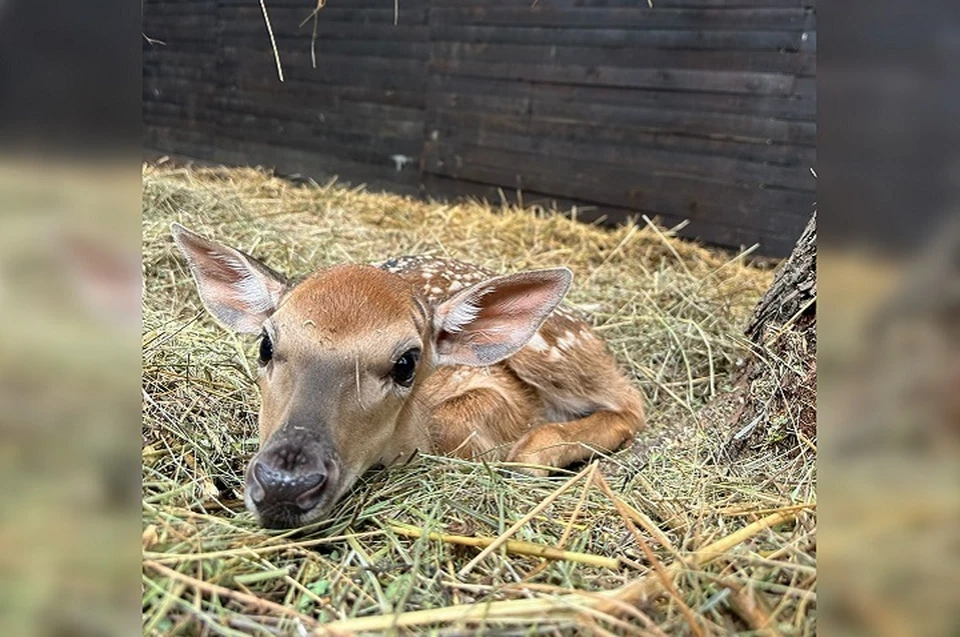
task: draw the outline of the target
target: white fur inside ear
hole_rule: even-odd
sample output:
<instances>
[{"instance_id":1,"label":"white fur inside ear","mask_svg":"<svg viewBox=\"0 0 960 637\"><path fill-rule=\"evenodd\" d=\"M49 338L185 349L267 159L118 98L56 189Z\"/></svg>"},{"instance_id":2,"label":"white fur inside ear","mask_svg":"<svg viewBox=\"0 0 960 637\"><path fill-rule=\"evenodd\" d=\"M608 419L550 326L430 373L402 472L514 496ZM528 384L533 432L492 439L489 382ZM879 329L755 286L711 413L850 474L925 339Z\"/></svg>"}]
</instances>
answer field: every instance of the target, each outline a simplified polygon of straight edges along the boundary
<instances>
[{"instance_id":1,"label":"white fur inside ear","mask_svg":"<svg viewBox=\"0 0 960 637\"><path fill-rule=\"evenodd\" d=\"M464 326L476 319L480 311L480 307L471 299L457 305L446 318L443 326L446 331L452 333L458 333L462 331Z\"/></svg>"},{"instance_id":2,"label":"white fur inside ear","mask_svg":"<svg viewBox=\"0 0 960 637\"><path fill-rule=\"evenodd\" d=\"M479 302L482 297L491 291L490 288L482 288L464 293L464 299L456 304L445 318L443 322L443 330L450 333L459 333L479 316L481 309Z\"/></svg>"},{"instance_id":3,"label":"white fur inside ear","mask_svg":"<svg viewBox=\"0 0 960 637\"><path fill-rule=\"evenodd\" d=\"M235 293L231 295L238 301L244 304L253 312L268 312L276 306L276 300L266 284L264 278L253 271L250 266L241 259L230 255L210 251L208 254L236 272L239 277L234 286Z\"/></svg>"}]
</instances>

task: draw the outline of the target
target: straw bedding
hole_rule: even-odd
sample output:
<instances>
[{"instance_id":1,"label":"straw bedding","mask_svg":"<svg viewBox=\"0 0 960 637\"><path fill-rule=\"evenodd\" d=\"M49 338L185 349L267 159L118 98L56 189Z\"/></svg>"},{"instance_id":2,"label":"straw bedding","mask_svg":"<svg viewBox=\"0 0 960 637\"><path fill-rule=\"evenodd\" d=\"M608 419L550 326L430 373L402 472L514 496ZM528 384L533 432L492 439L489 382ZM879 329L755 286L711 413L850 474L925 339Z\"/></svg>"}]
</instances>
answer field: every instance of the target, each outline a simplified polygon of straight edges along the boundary
<instances>
[{"instance_id":1,"label":"straw bedding","mask_svg":"<svg viewBox=\"0 0 960 637\"><path fill-rule=\"evenodd\" d=\"M812 634L815 630L816 584L815 456L807 446L755 445L730 462L723 452L732 423L700 417L701 408L729 393L735 372L750 355L742 330L773 273L749 264L747 257L702 248L648 222L606 231L542 209L493 208L481 203L430 203L330 184L294 184L263 171L145 165L143 173L143 551L143 620L145 634L334 634L410 632L454 634ZM576 273L569 301L589 314L647 400L649 425L631 448L547 478L526 477L505 466L421 455L403 466L373 471L342 501L333 518L299 531L282 533L260 530L241 502L243 466L257 448L254 339L225 333L203 311L188 272L173 248L168 228L174 220L253 254L281 272L298 275L339 261L367 262L411 253L462 258L502 272L564 264ZM476 562L480 549L516 526L507 541Z\"/></svg>"}]
</instances>

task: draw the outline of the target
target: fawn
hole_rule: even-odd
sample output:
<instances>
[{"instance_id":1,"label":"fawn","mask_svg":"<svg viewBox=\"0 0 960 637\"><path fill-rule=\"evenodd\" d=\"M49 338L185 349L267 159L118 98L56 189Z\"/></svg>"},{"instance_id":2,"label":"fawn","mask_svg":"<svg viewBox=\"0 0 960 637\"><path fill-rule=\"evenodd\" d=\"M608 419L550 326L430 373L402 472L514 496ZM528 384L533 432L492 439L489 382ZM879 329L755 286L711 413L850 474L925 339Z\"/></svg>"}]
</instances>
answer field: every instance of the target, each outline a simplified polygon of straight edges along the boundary
<instances>
[{"instance_id":1,"label":"fawn","mask_svg":"<svg viewBox=\"0 0 960 637\"><path fill-rule=\"evenodd\" d=\"M322 518L367 469L408 459L418 450L467 458L477 457L521 463L528 472L540 474L590 457L596 451L614 451L644 425L642 394L621 374L607 347L583 318L561 303L573 277L565 267L497 276L482 268L455 260L413 256L388 260L378 265L341 265L324 269L294 283L250 256L173 224L171 234L189 265L205 308L225 327L241 333L259 334L260 448L246 468L244 502L264 527L291 528Z\"/></svg>"}]
</instances>

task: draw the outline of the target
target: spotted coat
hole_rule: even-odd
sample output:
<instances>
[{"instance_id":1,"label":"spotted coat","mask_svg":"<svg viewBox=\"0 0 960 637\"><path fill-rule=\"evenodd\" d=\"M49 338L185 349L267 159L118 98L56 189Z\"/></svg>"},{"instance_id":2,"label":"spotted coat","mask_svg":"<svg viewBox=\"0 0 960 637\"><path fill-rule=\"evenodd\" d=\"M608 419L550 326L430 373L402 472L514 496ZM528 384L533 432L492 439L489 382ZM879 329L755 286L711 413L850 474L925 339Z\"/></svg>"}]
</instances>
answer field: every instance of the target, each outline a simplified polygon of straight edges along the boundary
<instances>
[{"instance_id":1,"label":"spotted coat","mask_svg":"<svg viewBox=\"0 0 960 637\"><path fill-rule=\"evenodd\" d=\"M613 450L644 424L641 395L625 378L608 348L582 313L564 303L554 310L526 346L505 361L483 368L455 366L441 368L429 378L423 392L430 402L429 410L436 415L434 428L437 447L468 457L482 455L496 459L507 458L522 461L526 438L535 434L541 438L536 447L543 448L544 438L555 438L558 446L583 437L580 432L566 434L565 429L590 427L609 428L609 435L602 435L595 441L598 449ZM403 256L376 264L379 268L398 275L415 287L427 305L433 308L463 289L496 276L494 272L477 265L453 259L424 256ZM444 421L444 411L450 411L456 422Z\"/></svg>"}]
</instances>

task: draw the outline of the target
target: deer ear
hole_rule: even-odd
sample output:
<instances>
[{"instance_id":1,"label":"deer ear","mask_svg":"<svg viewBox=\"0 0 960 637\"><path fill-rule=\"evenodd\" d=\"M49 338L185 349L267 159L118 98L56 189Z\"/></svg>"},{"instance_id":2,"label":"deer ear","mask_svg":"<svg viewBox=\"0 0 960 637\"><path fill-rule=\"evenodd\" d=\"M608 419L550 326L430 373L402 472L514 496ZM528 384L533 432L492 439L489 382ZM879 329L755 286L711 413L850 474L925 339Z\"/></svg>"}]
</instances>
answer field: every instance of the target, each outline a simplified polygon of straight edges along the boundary
<instances>
[{"instance_id":1,"label":"deer ear","mask_svg":"<svg viewBox=\"0 0 960 637\"><path fill-rule=\"evenodd\" d=\"M191 231L179 224L173 223L171 229L174 241L186 258L204 306L221 323L234 331L246 333L259 333L265 320L276 310L287 283L283 277L257 260L237 250L210 240Z\"/></svg>"},{"instance_id":2,"label":"deer ear","mask_svg":"<svg viewBox=\"0 0 960 637\"><path fill-rule=\"evenodd\" d=\"M522 348L562 300L572 281L572 272L565 268L523 272L494 278L468 288L438 306L434 317L436 365L457 364L475 366L491 365L507 358Z\"/></svg>"}]
</instances>

